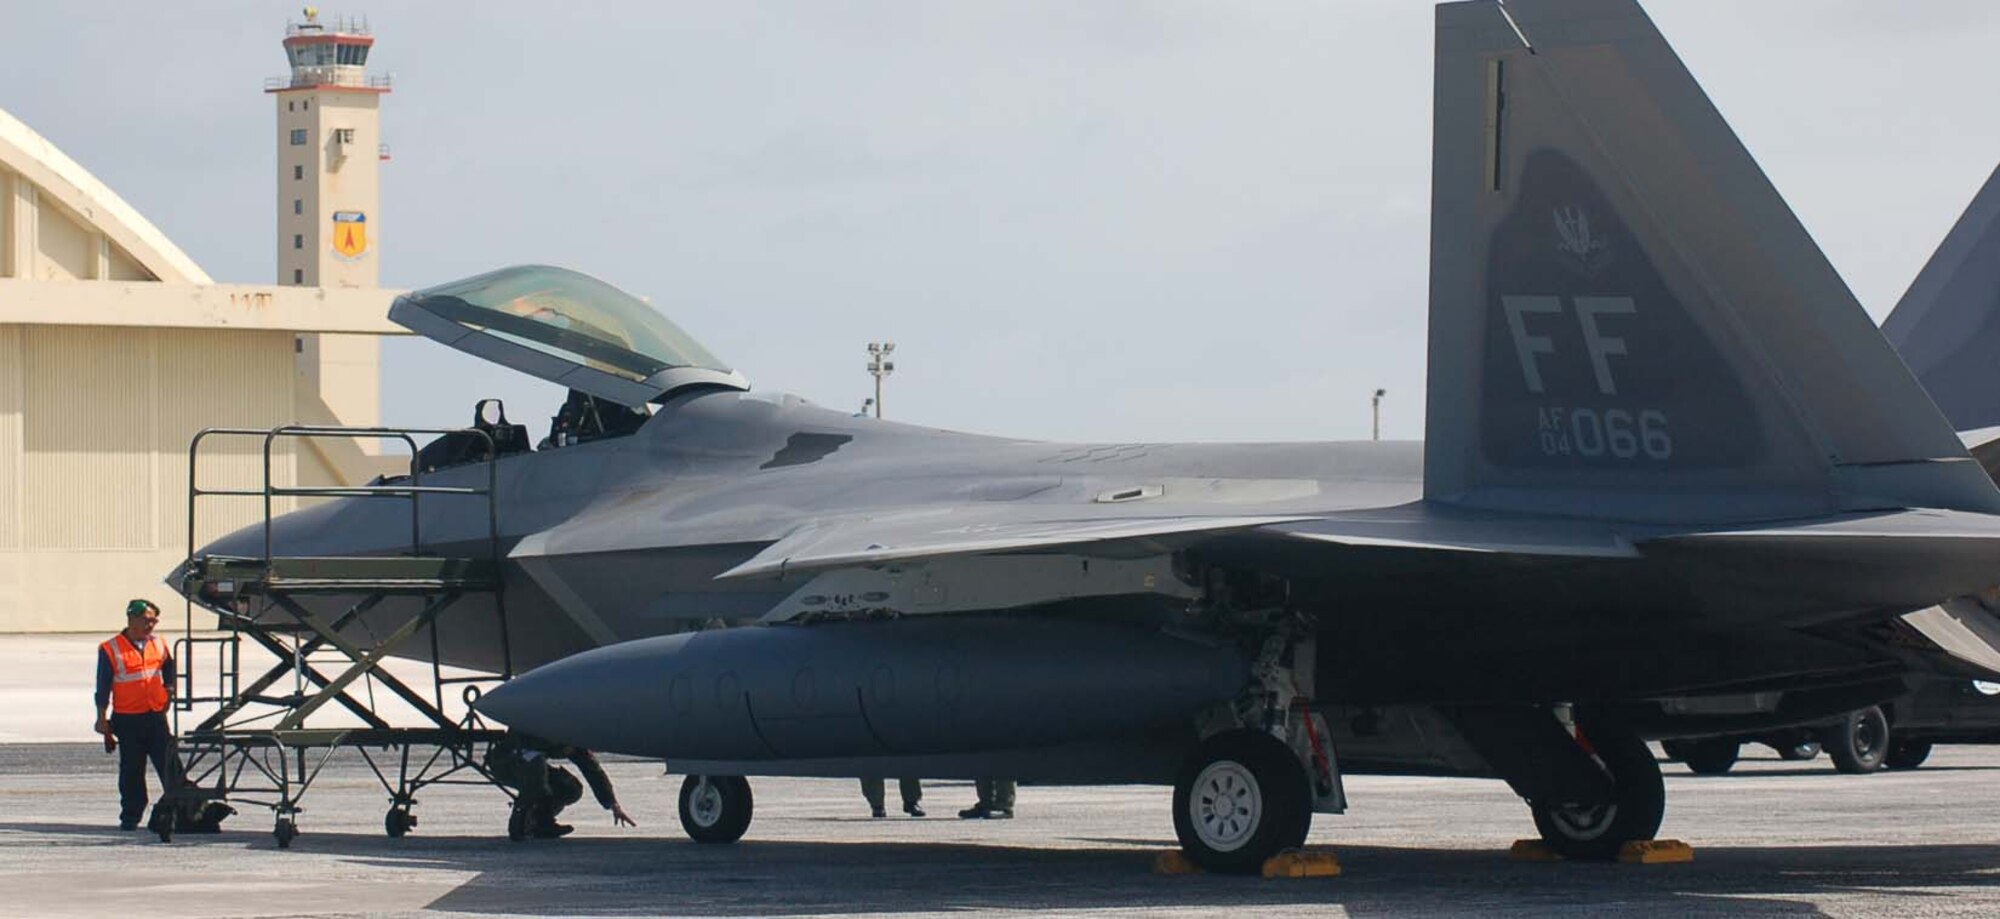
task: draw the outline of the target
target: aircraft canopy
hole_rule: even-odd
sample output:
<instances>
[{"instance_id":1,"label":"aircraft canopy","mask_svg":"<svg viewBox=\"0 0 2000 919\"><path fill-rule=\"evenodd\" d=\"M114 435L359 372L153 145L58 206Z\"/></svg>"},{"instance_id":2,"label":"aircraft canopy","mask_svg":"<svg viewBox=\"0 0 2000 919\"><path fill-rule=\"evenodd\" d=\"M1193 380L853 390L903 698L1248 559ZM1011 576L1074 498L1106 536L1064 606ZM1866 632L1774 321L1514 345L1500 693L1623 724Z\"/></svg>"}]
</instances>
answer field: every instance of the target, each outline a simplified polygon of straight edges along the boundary
<instances>
[{"instance_id":1,"label":"aircraft canopy","mask_svg":"<svg viewBox=\"0 0 2000 919\"><path fill-rule=\"evenodd\" d=\"M748 390L748 382L646 302L595 278L562 268L534 265L509 267L410 293L395 300L388 318L414 332L466 353L614 402L634 406L660 400L683 385L708 384Z\"/></svg>"}]
</instances>

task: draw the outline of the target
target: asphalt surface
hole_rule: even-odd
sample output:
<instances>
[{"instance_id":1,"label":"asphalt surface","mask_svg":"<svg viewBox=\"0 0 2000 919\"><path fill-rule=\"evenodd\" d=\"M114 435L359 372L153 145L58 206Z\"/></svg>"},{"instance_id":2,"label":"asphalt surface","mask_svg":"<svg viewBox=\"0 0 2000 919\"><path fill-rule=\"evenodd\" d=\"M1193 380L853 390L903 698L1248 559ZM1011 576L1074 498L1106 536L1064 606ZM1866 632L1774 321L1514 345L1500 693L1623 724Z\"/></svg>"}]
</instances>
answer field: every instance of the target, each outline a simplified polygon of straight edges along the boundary
<instances>
[{"instance_id":1,"label":"asphalt surface","mask_svg":"<svg viewBox=\"0 0 2000 919\"><path fill-rule=\"evenodd\" d=\"M275 847L269 812L247 808L214 836L181 836L168 845L143 832L117 831L113 759L88 744L0 745L0 915L50 917L138 911L149 917L347 915L609 915L782 916L1047 911L1065 914L1326 915L2000 915L2000 748L1942 748L1922 770L1857 777L1836 774L1823 758L1807 765L1752 758L1730 776L1698 779L1669 764L1669 809L1662 835L1691 842L1697 860L1683 865L1541 864L1509 861L1508 843L1533 833L1525 808L1497 781L1351 777L1351 813L1317 818L1310 843L1341 858L1343 877L1293 880L1152 874L1153 857L1174 846L1166 788L1023 788L1013 821L962 821L951 815L973 798L965 782L928 786L929 819L870 820L855 782L800 779L753 779L757 815L743 843L698 846L681 835L673 805L680 781L643 762L613 762L608 767L639 829L618 829L588 801L564 815L578 828L567 840L509 843L504 837L505 800L491 788L439 787L420 795L418 828L400 840L383 834L386 796L351 752L334 762L305 796L300 837L289 851Z\"/></svg>"}]
</instances>

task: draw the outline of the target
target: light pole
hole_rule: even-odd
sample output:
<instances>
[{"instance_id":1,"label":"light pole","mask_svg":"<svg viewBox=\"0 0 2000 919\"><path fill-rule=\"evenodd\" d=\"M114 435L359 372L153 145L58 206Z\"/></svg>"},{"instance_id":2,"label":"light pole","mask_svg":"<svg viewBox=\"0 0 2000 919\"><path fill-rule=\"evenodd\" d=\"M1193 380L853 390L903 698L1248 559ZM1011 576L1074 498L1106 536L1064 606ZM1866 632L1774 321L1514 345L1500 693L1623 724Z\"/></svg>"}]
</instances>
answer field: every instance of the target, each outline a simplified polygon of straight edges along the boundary
<instances>
[{"instance_id":1,"label":"light pole","mask_svg":"<svg viewBox=\"0 0 2000 919\"><path fill-rule=\"evenodd\" d=\"M883 391L883 379L895 370L894 363L886 359L895 349L894 342L869 342L867 349L871 357L866 369L874 378L875 394L873 401L875 418L882 418Z\"/></svg>"},{"instance_id":2,"label":"light pole","mask_svg":"<svg viewBox=\"0 0 2000 919\"><path fill-rule=\"evenodd\" d=\"M1380 408L1381 402L1386 393L1386 389L1379 388L1374 391L1371 401L1371 408L1373 419L1371 440L1380 441Z\"/></svg>"}]
</instances>

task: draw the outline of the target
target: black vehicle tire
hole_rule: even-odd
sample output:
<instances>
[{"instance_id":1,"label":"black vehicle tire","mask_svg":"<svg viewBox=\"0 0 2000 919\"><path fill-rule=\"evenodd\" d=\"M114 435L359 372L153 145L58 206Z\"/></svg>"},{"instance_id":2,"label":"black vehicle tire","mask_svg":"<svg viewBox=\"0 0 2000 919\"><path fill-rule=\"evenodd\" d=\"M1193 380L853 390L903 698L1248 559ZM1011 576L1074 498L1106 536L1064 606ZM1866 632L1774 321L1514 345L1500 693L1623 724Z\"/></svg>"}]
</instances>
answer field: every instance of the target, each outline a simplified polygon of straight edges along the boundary
<instances>
[{"instance_id":1,"label":"black vehicle tire","mask_svg":"<svg viewBox=\"0 0 2000 919\"><path fill-rule=\"evenodd\" d=\"M298 832L295 821L289 818L279 818L275 821L273 834L279 849L289 849L298 835Z\"/></svg>"},{"instance_id":2,"label":"black vehicle tire","mask_svg":"<svg viewBox=\"0 0 2000 919\"><path fill-rule=\"evenodd\" d=\"M1682 760L1690 771L1698 775L1710 776L1727 774L1738 760L1741 745L1739 741L1726 738L1707 738L1694 741Z\"/></svg>"},{"instance_id":3,"label":"black vehicle tire","mask_svg":"<svg viewBox=\"0 0 2000 919\"><path fill-rule=\"evenodd\" d=\"M684 831L695 841L705 843L733 843L742 837L751 822L754 807L750 784L741 776L689 776L683 784L679 798L679 815Z\"/></svg>"},{"instance_id":4,"label":"black vehicle tire","mask_svg":"<svg viewBox=\"0 0 2000 919\"><path fill-rule=\"evenodd\" d=\"M1885 756L1891 745L1891 736L1887 717L1879 706L1872 706L1851 713L1829 731L1824 741L1825 748L1838 770L1844 773L1863 774L1874 772L1882 767Z\"/></svg>"},{"instance_id":5,"label":"black vehicle tire","mask_svg":"<svg viewBox=\"0 0 2000 919\"><path fill-rule=\"evenodd\" d=\"M1593 805L1529 802L1535 823L1545 844L1556 853L1570 860L1602 861L1615 858L1626 842L1653 839L1664 816L1665 788L1659 764L1643 740L1634 732L1612 725L1585 723L1583 736L1614 783L1614 801Z\"/></svg>"},{"instance_id":6,"label":"black vehicle tire","mask_svg":"<svg viewBox=\"0 0 2000 919\"><path fill-rule=\"evenodd\" d=\"M1787 746L1779 746L1775 748L1782 760L1794 762L1806 762L1816 759L1822 751L1822 745L1817 741L1808 740Z\"/></svg>"},{"instance_id":7,"label":"black vehicle tire","mask_svg":"<svg viewBox=\"0 0 2000 919\"><path fill-rule=\"evenodd\" d=\"M1265 732L1239 729L1216 734L1198 745L1184 764L1174 787L1173 818L1176 834L1187 857L1203 869L1217 873L1251 873L1260 870L1265 861L1282 851L1302 846L1311 827L1312 797L1308 773L1288 746Z\"/></svg>"},{"instance_id":8,"label":"black vehicle tire","mask_svg":"<svg viewBox=\"0 0 2000 919\"><path fill-rule=\"evenodd\" d=\"M1933 748L1932 741L1916 741L1904 739L1892 742L1884 759L1884 765L1890 769L1904 770L1916 768L1926 761Z\"/></svg>"},{"instance_id":9,"label":"black vehicle tire","mask_svg":"<svg viewBox=\"0 0 2000 919\"><path fill-rule=\"evenodd\" d=\"M413 815L408 811L399 807L392 807L385 815L384 825L386 834L392 838L402 838L416 823Z\"/></svg>"},{"instance_id":10,"label":"black vehicle tire","mask_svg":"<svg viewBox=\"0 0 2000 919\"><path fill-rule=\"evenodd\" d=\"M1670 739L1661 741L1662 752L1668 760L1685 763L1693 748L1695 741L1687 739Z\"/></svg>"}]
</instances>

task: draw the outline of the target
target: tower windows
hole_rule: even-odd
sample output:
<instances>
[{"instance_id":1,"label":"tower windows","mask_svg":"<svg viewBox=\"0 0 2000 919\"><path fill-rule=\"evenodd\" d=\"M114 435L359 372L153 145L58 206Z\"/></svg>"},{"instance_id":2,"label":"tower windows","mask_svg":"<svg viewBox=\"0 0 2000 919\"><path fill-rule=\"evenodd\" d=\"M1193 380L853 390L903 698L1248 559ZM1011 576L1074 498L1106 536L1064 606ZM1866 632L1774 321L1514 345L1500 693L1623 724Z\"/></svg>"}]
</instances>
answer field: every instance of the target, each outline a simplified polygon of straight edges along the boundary
<instances>
[{"instance_id":1,"label":"tower windows","mask_svg":"<svg viewBox=\"0 0 2000 919\"><path fill-rule=\"evenodd\" d=\"M293 214L298 215L303 214L302 199L294 199L293 204Z\"/></svg>"},{"instance_id":2,"label":"tower windows","mask_svg":"<svg viewBox=\"0 0 2000 919\"><path fill-rule=\"evenodd\" d=\"M294 165L293 174L295 180L302 180L303 176L303 165Z\"/></svg>"},{"instance_id":3,"label":"tower windows","mask_svg":"<svg viewBox=\"0 0 2000 919\"><path fill-rule=\"evenodd\" d=\"M302 234L294 234L293 241L294 249L298 250L303 248L303 239Z\"/></svg>"},{"instance_id":4,"label":"tower windows","mask_svg":"<svg viewBox=\"0 0 2000 919\"><path fill-rule=\"evenodd\" d=\"M296 111L296 101L288 101L287 106L287 111Z\"/></svg>"},{"instance_id":5,"label":"tower windows","mask_svg":"<svg viewBox=\"0 0 2000 919\"><path fill-rule=\"evenodd\" d=\"M294 285L303 285L303 269L294 269L292 281Z\"/></svg>"},{"instance_id":6,"label":"tower windows","mask_svg":"<svg viewBox=\"0 0 2000 919\"><path fill-rule=\"evenodd\" d=\"M290 144L296 146L307 144L307 130L303 128L294 128L290 134Z\"/></svg>"}]
</instances>

